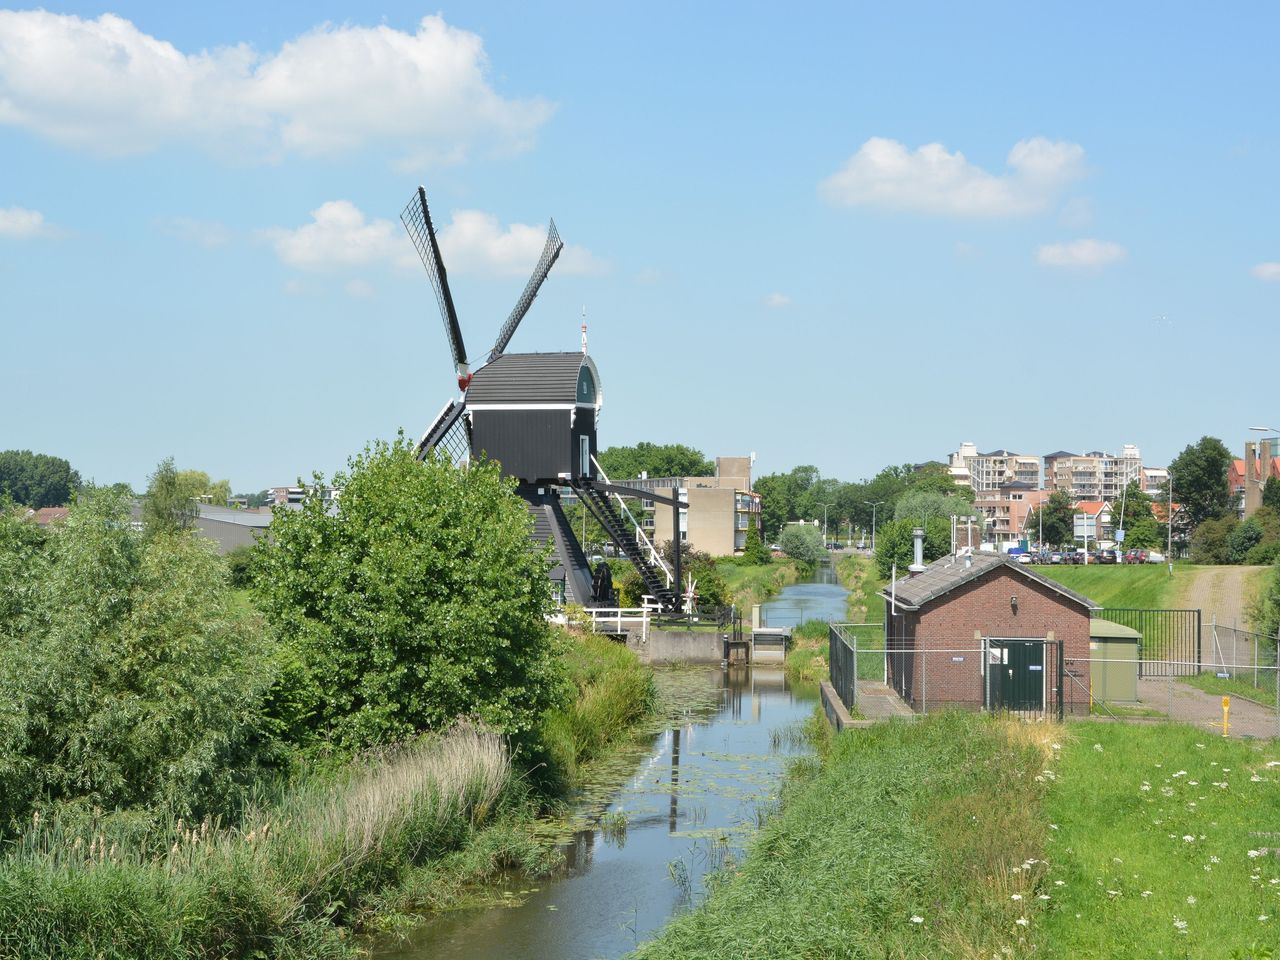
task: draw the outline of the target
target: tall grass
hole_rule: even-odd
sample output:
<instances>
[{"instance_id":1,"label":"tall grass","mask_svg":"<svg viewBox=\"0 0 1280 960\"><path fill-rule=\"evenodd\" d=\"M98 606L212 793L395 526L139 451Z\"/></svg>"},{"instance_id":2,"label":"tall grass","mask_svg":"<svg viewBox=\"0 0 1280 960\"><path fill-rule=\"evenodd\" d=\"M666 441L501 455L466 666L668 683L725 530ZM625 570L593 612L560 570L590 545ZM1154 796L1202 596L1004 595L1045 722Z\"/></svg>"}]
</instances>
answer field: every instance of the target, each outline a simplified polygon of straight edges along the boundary
<instances>
[{"instance_id":1,"label":"tall grass","mask_svg":"<svg viewBox=\"0 0 1280 960\"><path fill-rule=\"evenodd\" d=\"M249 811L241 828L227 828L209 820L189 825L180 819L151 829L108 817L90 824L34 821L0 859L0 954L6 957L133 958L204 956L342 956L350 949L343 929L357 922L368 900L416 866L459 846L488 819L512 784L512 765L500 737L462 725L446 735L367 757L329 781L307 781L272 804Z\"/></svg>"},{"instance_id":2,"label":"tall grass","mask_svg":"<svg viewBox=\"0 0 1280 960\"><path fill-rule=\"evenodd\" d=\"M733 602L745 616L749 616L752 605L763 603L787 585L795 582L801 577L802 571L796 561L790 558L775 558L770 563L759 565L743 564L730 557L717 562L716 570L725 583Z\"/></svg>"},{"instance_id":3,"label":"tall grass","mask_svg":"<svg viewBox=\"0 0 1280 960\"><path fill-rule=\"evenodd\" d=\"M577 785L582 765L601 755L611 744L628 735L631 728L650 713L654 706L655 692L652 672L641 663L633 652L613 640L590 634L570 638L562 659L573 687L572 694L564 703L545 713L539 732L542 766L534 772L535 779L551 792L564 793Z\"/></svg>"},{"instance_id":4,"label":"tall grass","mask_svg":"<svg viewBox=\"0 0 1280 960\"><path fill-rule=\"evenodd\" d=\"M931 958L1026 955L1018 920L1041 872L1045 827L1037 812L1044 784L1037 780L1048 753L1041 729L1017 727L972 714L944 713L911 723L889 722L838 736L816 775L787 789L783 810L767 824L738 872L716 888L702 907L674 921L659 938L639 948L639 958L843 957Z\"/></svg>"}]
</instances>

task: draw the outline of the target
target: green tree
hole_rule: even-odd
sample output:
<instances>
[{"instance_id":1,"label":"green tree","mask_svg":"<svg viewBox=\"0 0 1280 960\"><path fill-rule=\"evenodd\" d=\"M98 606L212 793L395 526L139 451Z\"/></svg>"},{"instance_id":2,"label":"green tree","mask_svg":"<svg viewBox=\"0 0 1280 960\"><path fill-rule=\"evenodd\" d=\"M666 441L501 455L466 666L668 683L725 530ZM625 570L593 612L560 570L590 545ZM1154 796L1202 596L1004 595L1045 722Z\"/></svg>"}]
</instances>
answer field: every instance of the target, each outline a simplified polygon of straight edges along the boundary
<instances>
[{"instance_id":1,"label":"green tree","mask_svg":"<svg viewBox=\"0 0 1280 960\"><path fill-rule=\"evenodd\" d=\"M792 524L784 527L779 540L779 545L784 553L803 564L815 565L825 558L826 550L819 527L808 525Z\"/></svg>"},{"instance_id":2,"label":"green tree","mask_svg":"<svg viewBox=\"0 0 1280 960\"><path fill-rule=\"evenodd\" d=\"M1269 476L1264 484L1262 496L1262 505L1280 512L1280 478Z\"/></svg>"},{"instance_id":3,"label":"green tree","mask_svg":"<svg viewBox=\"0 0 1280 960\"><path fill-rule=\"evenodd\" d=\"M7 497L20 504L35 509L68 504L81 483L80 476L65 459L43 454L36 454L28 450L0 450L0 497Z\"/></svg>"},{"instance_id":4,"label":"green tree","mask_svg":"<svg viewBox=\"0 0 1280 960\"><path fill-rule=\"evenodd\" d=\"M895 506L893 516L895 520L908 520L918 523L933 517L949 520L951 516L967 517L977 517L981 516L972 503L960 496L944 494L933 489L913 487L900 497Z\"/></svg>"},{"instance_id":5,"label":"green tree","mask_svg":"<svg viewBox=\"0 0 1280 960\"><path fill-rule=\"evenodd\" d=\"M895 563L900 577L905 575L908 567L914 561L914 539L913 530L921 524L909 519L895 519L881 526L878 532L875 559L881 579L891 576ZM923 558L927 564L948 554L951 548L950 520L939 517L931 517L924 522Z\"/></svg>"},{"instance_id":6,"label":"green tree","mask_svg":"<svg viewBox=\"0 0 1280 960\"><path fill-rule=\"evenodd\" d=\"M40 580L45 559L44 555L45 531L27 516L28 508L16 506L4 496L0 495L0 655L3 655L5 629L18 633L26 629L26 618L35 612Z\"/></svg>"},{"instance_id":7,"label":"green tree","mask_svg":"<svg viewBox=\"0 0 1280 960\"><path fill-rule=\"evenodd\" d=\"M1160 547L1164 540L1164 527L1152 516L1147 516L1131 523L1126 519L1126 538L1123 547L1133 549L1147 549Z\"/></svg>"},{"instance_id":8,"label":"green tree","mask_svg":"<svg viewBox=\"0 0 1280 960\"><path fill-rule=\"evenodd\" d=\"M142 505L142 514L144 526L148 535L170 534L192 528L198 513L198 507L181 481L172 457L167 457L158 464L155 470L148 478L149 484Z\"/></svg>"},{"instance_id":9,"label":"green tree","mask_svg":"<svg viewBox=\"0 0 1280 960\"><path fill-rule=\"evenodd\" d=\"M765 565L770 563L772 559L771 552L763 542L758 529L754 524L750 524L747 531L742 556L744 562L751 565Z\"/></svg>"},{"instance_id":10,"label":"green tree","mask_svg":"<svg viewBox=\"0 0 1280 960\"><path fill-rule=\"evenodd\" d=\"M1187 446L1171 463L1169 469L1173 486L1173 500L1183 505L1187 524L1194 529L1205 521L1226 516L1232 507L1232 495L1228 487L1227 475L1233 458L1231 452L1218 438L1204 436L1197 443Z\"/></svg>"},{"instance_id":11,"label":"green tree","mask_svg":"<svg viewBox=\"0 0 1280 960\"><path fill-rule=\"evenodd\" d=\"M685 581L678 586L681 591L686 590L688 578L692 577L695 582L696 601L698 606L704 608L727 606L731 599L727 586L717 570L715 559L708 553L694 549L686 542L680 543L681 574ZM675 541L668 540L661 546L661 552L669 567L674 568Z\"/></svg>"},{"instance_id":12,"label":"green tree","mask_svg":"<svg viewBox=\"0 0 1280 960\"><path fill-rule=\"evenodd\" d=\"M1065 491L1054 490L1040 507L1030 513L1026 525L1028 532L1034 532L1037 537L1043 534L1043 543L1055 546L1074 545L1074 524L1075 506L1071 498Z\"/></svg>"},{"instance_id":13,"label":"green tree","mask_svg":"<svg viewBox=\"0 0 1280 960\"><path fill-rule=\"evenodd\" d=\"M1255 599L1249 604L1249 614L1254 630L1268 636L1273 649L1277 642L1277 637L1280 633L1280 563L1275 563L1267 574L1262 588Z\"/></svg>"},{"instance_id":14,"label":"green tree","mask_svg":"<svg viewBox=\"0 0 1280 960\"><path fill-rule=\"evenodd\" d=\"M1239 524L1234 515L1205 520L1195 528L1190 539L1190 557L1192 562L1200 564L1225 564L1236 562L1231 559L1232 555L1231 540L1236 528ZM1258 541L1254 540L1248 546L1254 545Z\"/></svg>"},{"instance_id":15,"label":"green tree","mask_svg":"<svg viewBox=\"0 0 1280 960\"><path fill-rule=\"evenodd\" d=\"M270 646L256 621L230 598L224 567L208 541L185 534L158 535L145 540L129 525L129 500L114 492L89 490L79 496L66 520L50 528L22 611L7 603L0 612L0 734L0 822L27 817L33 802L109 808L163 805L177 813L226 813L276 757L263 704L274 675ZM4 536L0 554L12 556L14 538Z\"/></svg>"},{"instance_id":16,"label":"green tree","mask_svg":"<svg viewBox=\"0 0 1280 960\"><path fill-rule=\"evenodd\" d=\"M682 444L656 444L648 442L640 442L633 446L615 446L607 448L599 454L598 461L605 472L612 480L620 482L641 477L642 473L650 477L714 476L715 464L704 456L702 452Z\"/></svg>"},{"instance_id":17,"label":"green tree","mask_svg":"<svg viewBox=\"0 0 1280 960\"><path fill-rule=\"evenodd\" d=\"M443 459L416 460L411 443L401 435L391 443L379 441L354 458L333 483L344 488L335 513L317 493L308 495L299 509L277 515L270 539L259 542L258 605L300 662L304 674L288 697L308 707L300 712L312 736L350 747L401 740L423 730L441 730L462 716L473 716L496 730L525 735L561 693L554 636L546 620L551 604L547 551L531 549L529 512L495 462L480 461L461 471Z\"/></svg>"}]
</instances>

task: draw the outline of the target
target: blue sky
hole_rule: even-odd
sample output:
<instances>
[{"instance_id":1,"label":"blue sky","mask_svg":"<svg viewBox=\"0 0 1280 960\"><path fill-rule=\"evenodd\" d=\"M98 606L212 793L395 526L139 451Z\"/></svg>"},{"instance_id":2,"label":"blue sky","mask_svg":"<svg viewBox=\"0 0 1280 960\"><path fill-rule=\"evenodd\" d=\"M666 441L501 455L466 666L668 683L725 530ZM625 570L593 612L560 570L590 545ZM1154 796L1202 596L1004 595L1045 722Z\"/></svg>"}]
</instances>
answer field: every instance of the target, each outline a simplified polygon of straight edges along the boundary
<instances>
[{"instance_id":1,"label":"blue sky","mask_svg":"<svg viewBox=\"0 0 1280 960\"><path fill-rule=\"evenodd\" d=\"M813 462L825 475L854 480L892 463L943 457L962 441L1035 453L1139 444L1148 463L1161 464L1205 433L1240 448L1252 425L1280 421L1274 385L1280 293L1277 11L1268 5L916 5L533 5L145 4L0 10L0 325L9 358L0 382L0 446L64 455L87 477L138 484L164 455L250 490L338 467L370 438L420 432L452 391L451 362L432 293L397 216L419 182L427 187L471 355L483 356L524 283L552 215L568 245L510 349L576 349L583 305L605 393L601 443L686 441L713 455L757 452L759 473Z\"/></svg>"}]
</instances>

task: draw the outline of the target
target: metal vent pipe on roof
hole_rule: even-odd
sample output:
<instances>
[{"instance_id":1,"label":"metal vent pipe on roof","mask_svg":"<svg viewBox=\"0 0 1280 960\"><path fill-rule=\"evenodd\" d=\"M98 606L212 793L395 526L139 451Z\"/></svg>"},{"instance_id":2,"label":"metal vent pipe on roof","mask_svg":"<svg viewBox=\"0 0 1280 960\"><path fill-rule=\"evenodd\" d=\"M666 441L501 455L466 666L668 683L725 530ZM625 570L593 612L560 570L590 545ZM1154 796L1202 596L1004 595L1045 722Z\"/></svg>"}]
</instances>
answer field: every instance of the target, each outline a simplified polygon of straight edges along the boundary
<instances>
[{"instance_id":1,"label":"metal vent pipe on roof","mask_svg":"<svg viewBox=\"0 0 1280 960\"><path fill-rule=\"evenodd\" d=\"M913 550L914 562L909 568L909 572L916 573L922 572L925 568L923 560L923 544L925 533L924 528L917 527L912 529L913 541Z\"/></svg>"}]
</instances>

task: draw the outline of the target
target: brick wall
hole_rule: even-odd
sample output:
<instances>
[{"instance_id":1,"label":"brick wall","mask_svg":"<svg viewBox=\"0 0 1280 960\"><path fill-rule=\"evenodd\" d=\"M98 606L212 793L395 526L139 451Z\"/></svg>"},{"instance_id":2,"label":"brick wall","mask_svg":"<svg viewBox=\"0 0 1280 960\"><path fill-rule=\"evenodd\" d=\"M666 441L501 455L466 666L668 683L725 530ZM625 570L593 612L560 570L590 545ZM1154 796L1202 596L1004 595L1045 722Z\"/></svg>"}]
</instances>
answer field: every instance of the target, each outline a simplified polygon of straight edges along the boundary
<instances>
[{"instance_id":1,"label":"brick wall","mask_svg":"<svg viewBox=\"0 0 1280 960\"><path fill-rule=\"evenodd\" d=\"M1086 608L1013 570L997 569L925 605L920 611L903 613L892 621L891 631L917 652L914 656L900 658L902 688L911 690L912 703L982 705L985 667L975 632L982 637L1043 639L1050 633L1063 645L1065 658L1087 661L1068 665L1080 683L1064 680L1064 698L1068 711L1088 704L1089 613ZM1056 679L1056 652L1046 649L1046 672L1051 688ZM924 663L923 651L961 650L955 654L930 653ZM1009 599L1016 596L1018 602L1015 614ZM1051 692L1046 699L1046 707L1054 699ZM953 662L953 657L963 657L963 662Z\"/></svg>"}]
</instances>

